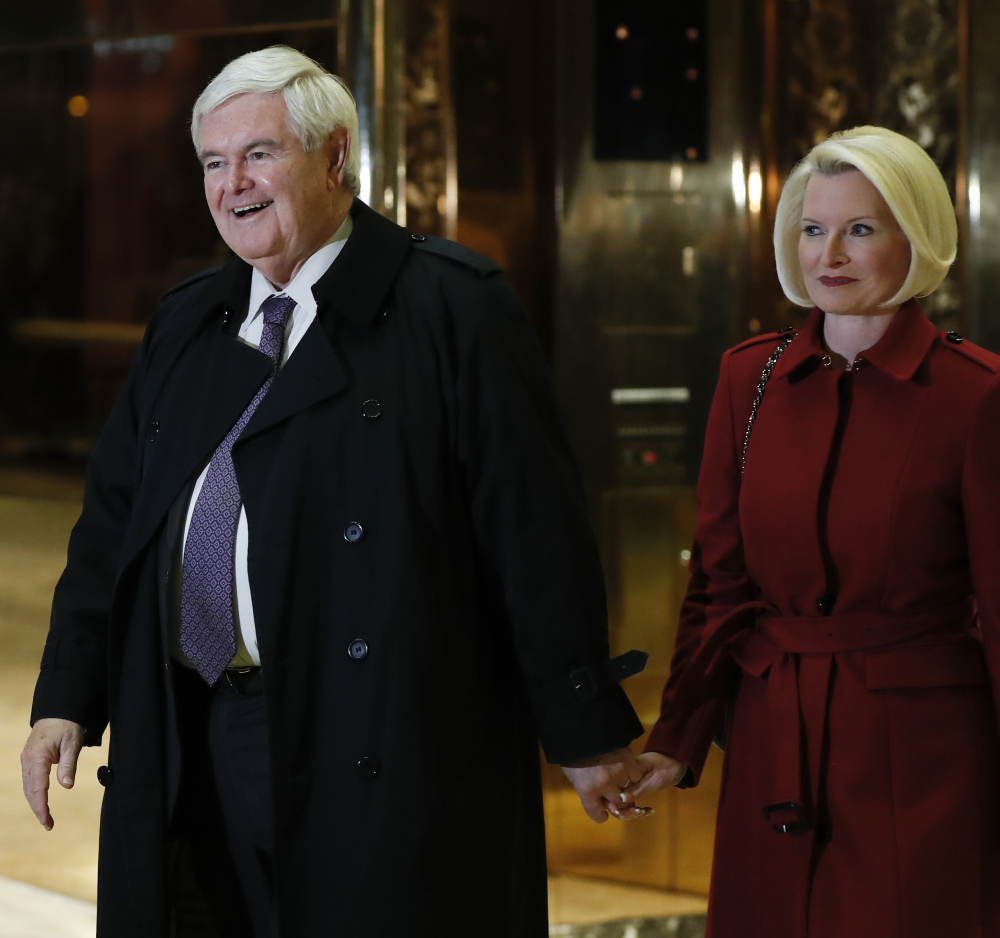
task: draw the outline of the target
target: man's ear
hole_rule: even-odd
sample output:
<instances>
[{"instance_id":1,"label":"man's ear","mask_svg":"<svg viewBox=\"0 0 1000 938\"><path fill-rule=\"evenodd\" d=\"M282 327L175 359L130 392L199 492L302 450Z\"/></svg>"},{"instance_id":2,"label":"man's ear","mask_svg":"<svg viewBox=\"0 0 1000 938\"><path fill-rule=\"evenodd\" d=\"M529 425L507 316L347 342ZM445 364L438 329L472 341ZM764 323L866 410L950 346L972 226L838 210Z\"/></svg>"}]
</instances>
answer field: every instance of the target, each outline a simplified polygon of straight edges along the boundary
<instances>
[{"instance_id":1,"label":"man's ear","mask_svg":"<svg viewBox=\"0 0 1000 938\"><path fill-rule=\"evenodd\" d=\"M330 186L334 189L342 188L351 144L350 132L345 128L340 127L334 129L328 136L324 144L328 165L327 175Z\"/></svg>"}]
</instances>

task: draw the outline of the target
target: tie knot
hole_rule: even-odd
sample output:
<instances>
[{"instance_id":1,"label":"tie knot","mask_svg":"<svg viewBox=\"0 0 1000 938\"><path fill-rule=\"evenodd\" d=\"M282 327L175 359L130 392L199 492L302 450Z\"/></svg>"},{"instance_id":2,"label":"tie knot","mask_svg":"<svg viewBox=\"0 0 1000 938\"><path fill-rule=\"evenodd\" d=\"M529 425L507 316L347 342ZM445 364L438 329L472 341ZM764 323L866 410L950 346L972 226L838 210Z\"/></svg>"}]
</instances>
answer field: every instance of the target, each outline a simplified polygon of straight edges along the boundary
<instances>
[{"instance_id":1,"label":"tie knot","mask_svg":"<svg viewBox=\"0 0 1000 938\"><path fill-rule=\"evenodd\" d=\"M265 324L279 324L283 327L287 324L288 318L296 303L294 299L286 295L270 295L263 303L261 307Z\"/></svg>"}]
</instances>

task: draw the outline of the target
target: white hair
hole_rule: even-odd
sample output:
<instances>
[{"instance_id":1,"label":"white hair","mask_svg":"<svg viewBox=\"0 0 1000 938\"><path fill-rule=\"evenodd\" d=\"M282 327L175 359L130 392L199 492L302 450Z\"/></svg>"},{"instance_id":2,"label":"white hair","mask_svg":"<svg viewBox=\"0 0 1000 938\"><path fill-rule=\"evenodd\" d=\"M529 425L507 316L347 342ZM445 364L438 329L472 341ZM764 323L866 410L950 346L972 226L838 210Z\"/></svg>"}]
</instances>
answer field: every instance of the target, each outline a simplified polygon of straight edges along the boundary
<instances>
[{"instance_id":1,"label":"white hair","mask_svg":"<svg viewBox=\"0 0 1000 938\"><path fill-rule=\"evenodd\" d=\"M796 305L808 307L813 305L808 295L798 257L803 202L808 181L812 174L835 175L857 169L873 183L884 199L911 246L911 261L908 276L895 296L883 303L883 307L895 306L915 296L926 296L939 286L956 257L957 239L956 217L944 179L934 161L917 143L902 135L882 127L862 126L834 134L811 150L792 171L781 194L776 213L774 240L778 276L785 294Z\"/></svg>"},{"instance_id":2,"label":"white hair","mask_svg":"<svg viewBox=\"0 0 1000 938\"><path fill-rule=\"evenodd\" d=\"M344 186L356 195L360 194L360 161L355 145L358 138L358 115L353 95L342 80L305 55L287 46L276 45L265 49L245 54L229 63L207 86L196 101L193 110L191 132L196 150L200 150L200 130L205 116L239 95L258 93L282 93L287 110L289 127L306 152L316 149L335 128L347 129L349 137Z\"/></svg>"}]
</instances>

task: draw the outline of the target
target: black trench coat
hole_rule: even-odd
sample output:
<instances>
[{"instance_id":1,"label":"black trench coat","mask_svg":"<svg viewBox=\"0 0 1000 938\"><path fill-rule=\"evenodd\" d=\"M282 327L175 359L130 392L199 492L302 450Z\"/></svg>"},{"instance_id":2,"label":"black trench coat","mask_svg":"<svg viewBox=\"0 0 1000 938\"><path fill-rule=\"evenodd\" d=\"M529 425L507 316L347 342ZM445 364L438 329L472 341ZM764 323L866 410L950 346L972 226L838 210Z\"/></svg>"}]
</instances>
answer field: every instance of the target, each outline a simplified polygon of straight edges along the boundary
<instances>
[{"instance_id":1,"label":"black trench coat","mask_svg":"<svg viewBox=\"0 0 1000 938\"><path fill-rule=\"evenodd\" d=\"M288 938L480 935L484 938L539 938L546 934L545 857L537 739L551 762L568 762L624 746L643 731L622 689L614 683L587 701L570 692L571 671L608 660L603 578L574 461L561 429L546 365L517 299L491 262L441 238L419 239L356 201L353 235L315 289L320 311L232 451L250 529L249 567L269 721L276 826L275 883L282 933ZM247 405L269 370L265 356L234 338L248 304L251 267L236 259L171 291L153 318L90 463L83 512L70 540L67 566L57 588L32 716L69 718L87 727L87 744L96 744L110 721L111 749L101 828L98 934L103 938L165 936L171 903L163 849L177 771L156 547L171 506ZM357 637L368 643L368 655L357 661L346 650ZM378 400L380 417L363 416L363 403ZM344 539L352 521L364 528L361 540Z\"/></svg>"}]
</instances>

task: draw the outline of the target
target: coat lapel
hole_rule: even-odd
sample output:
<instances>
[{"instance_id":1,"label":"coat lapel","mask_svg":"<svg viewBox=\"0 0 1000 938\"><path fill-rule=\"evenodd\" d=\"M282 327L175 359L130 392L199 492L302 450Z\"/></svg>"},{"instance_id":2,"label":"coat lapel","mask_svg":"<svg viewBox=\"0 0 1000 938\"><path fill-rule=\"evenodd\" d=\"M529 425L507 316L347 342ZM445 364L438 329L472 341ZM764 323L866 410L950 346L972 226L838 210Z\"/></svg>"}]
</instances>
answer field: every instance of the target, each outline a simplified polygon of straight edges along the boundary
<instances>
[{"instance_id":1,"label":"coat lapel","mask_svg":"<svg viewBox=\"0 0 1000 938\"><path fill-rule=\"evenodd\" d=\"M319 324L315 319L283 367L240 437L241 443L312 405L337 394L348 385L348 377Z\"/></svg>"},{"instance_id":2,"label":"coat lapel","mask_svg":"<svg viewBox=\"0 0 1000 938\"><path fill-rule=\"evenodd\" d=\"M120 570L125 568L155 533L184 485L204 464L252 399L270 371L270 361L261 353L236 339L248 303L251 267L235 257L218 274L194 310L183 314L184 328L200 333L172 367L150 418L160 423L149 453L146 470L133 507L133 522L123 547ZM340 393L349 385L348 377L331 344L338 318L344 317L359 325L375 324L384 310L393 281L411 246L409 233L356 200L352 208L354 230L339 257L313 288L318 304L317 317L281 371L240 438L245 441L314 404ZM222 328L215 321L224 311L229 313Z\"/></svg>"},{"instance_id":3,"label":"coat lapel","mask_svg":"<svg viewBox=\"0 0 1000 938\"><path fill-rule=\"evenodd\" d=\"M248 405L270 371L270 360L255 349L216 329L210 329L188 353L167 388L155 414L159 427L150 457L147 472L139 489L133 513L135 523L129 543L133 548L122 557L126 564L153 535L184 485L205 463Z\"/></svg>"}]
</instances>

